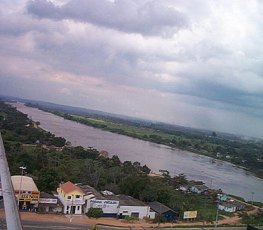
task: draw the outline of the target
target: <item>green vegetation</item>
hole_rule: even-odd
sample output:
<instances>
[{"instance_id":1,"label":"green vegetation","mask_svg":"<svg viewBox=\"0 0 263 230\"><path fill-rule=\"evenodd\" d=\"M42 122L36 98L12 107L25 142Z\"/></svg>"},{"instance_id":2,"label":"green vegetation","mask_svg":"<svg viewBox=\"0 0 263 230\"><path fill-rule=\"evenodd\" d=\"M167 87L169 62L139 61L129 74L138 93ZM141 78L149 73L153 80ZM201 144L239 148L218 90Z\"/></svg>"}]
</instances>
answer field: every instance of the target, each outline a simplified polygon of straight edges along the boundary
<instances>
[{"instance_id":1,"label":"green vegetation","mask_svg":"<svg viewBox=\"0 0 263 230\"><path fill-rule=\"evenodd\" d=\"M3 138L5 142L13 143L34 144L38 143L48 145L52 145L57 147L61 147L65 145L66 140L61 137L57 137L49 132L35 128L34 124L25 114L16 112L15 108L5 104L0 101L0 106L1 110L0 117L0 126Z\"/></svg>"},{"instance_id":2,"label":"green vegetation","mask_svg":"<svg viewBox=\"0 0 263 230\"><path fill-rule=\"evenodd\" d=\"M100 228L96 225L95 225L90 228L93 230L99 230Z\"/></svg>"},{"instance_id":3,"label":"green vegetation","mask_svg":"<svg viewBox=\"0 0 263 230\"><path fill-rule=\"evenodd\" d=\"M165 217L161 214L157 213L159 214L156 214L154 221L154 223L162 223L166 222L166 221Z\"/></svg>"},{"instance_id":4,"label":"green vegetation","mask_svg":"<svg viewBox=\"0 0 263 230\"><path fill-rule=\"evenodd\" d=\"M91 207L86 214L88 217L97 218L99 218L103 216L103 210L100 208L93 208Z\"/></svg>"},{"instance_id":5,"label":"green vegetation","mask_svg":"<svg viewBox=\"0 0 263 230\"><path fill-rule=\"evenodd\" d=\"M126 222L130 222L131 223L138 220L140 219L138 217L130 216L125 216L124 219Z\"/></svg>"},{"instance_id":6,"label":"green vegetation","mask_svg":"<svg viewBox=\"0 0 263 230\"><path fill-rule=\"evenodd\" d=\"M240 221L244 224L254 225L258 226L262 226L263 224L263 213L259 213L254 215L249 215L245 213L241 215L242 220Z\"/></svg>"},{"instance_id":7,"label":"green vegetation","mask_svg":"<svg viewBox=\"0 0 263 230\"><path fill-rule=\"evenodd\" d=\"M145 165L141 166L139 162L134 162L126 161L122 163L116 155L111 158L106 158L100 155L96 149L92 148L85 149L81 146L75 147L68 146L58 147L62 145L58 141L56 148L54 145L54 140L63 140L65 145L65 140L54 136L46 132L39 128L35 128L27 117L10 106L0 102L0 110L5 115L1 115L0 124L0 130L3 135L4 142L10 169L11 175L20 174L19 166L26 166L28 174L33 177L39 189L47 192L54 191L60 182L69 180L76 183L88 184L99 190L109 190L117 194L121 193L132 196L145 202L158 201L173 209L178 210L182 213L189 210L198 210L198 220L214 220L216 214L215 195L207 196L186 193L176 190L180 185L189 183L183 174L171 178L168 174L163 177L152 177L148 176L150 169ZM37 140L42 140L39 142L46 145L35 144ZM26 143L31 145L24 145Z\"/></svg>"},{"instance_id":8,"label":"green vegetation","mask_svg":"<svg viewBox=\"0 0 263 230\"><path fill-rule=\"evenodd\" d=\"M156 143L193 152L211 157L217 159L230 162L241 167L245 168L258 176L258 177L263 178L263 140L255 139L243 139L232 136L225 137L214 132L206 132L185 130L183 131L174 126L161 123L154 123L138 121L133 121L117 118L107 116L97 115L70 114L65 112L52 109L43 108L43 107L30 104L30 106L35 106L45 111L50 112L63 117L66 119L77 121L86 125L116 133Z\"/></svg>"}]
</instances>

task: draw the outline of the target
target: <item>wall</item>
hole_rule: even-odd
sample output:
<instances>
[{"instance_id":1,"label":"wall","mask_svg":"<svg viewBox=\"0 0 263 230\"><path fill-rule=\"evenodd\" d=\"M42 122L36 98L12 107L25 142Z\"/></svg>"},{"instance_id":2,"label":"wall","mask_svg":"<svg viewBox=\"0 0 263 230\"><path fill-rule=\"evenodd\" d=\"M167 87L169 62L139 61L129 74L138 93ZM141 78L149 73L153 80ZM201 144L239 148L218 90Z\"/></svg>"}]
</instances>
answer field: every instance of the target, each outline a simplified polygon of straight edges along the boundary
<instances>
[{"instance_id":1,"label":"wall","mask_svg":"<svg viewBox=\"0 0 263 230\"><path fill-rule=\"evenodd\" d=\"M90 207L95 208L102 208L104 214L117 214L118 212L119 201L113 200L102 200L92 199L87 201L87 211Z\"/></svg>"},{"instance_id":2,"label":"wall","mask_svg":"<svg viewBox=\"0 0 263 230\"><path fill-rule=\"evenodd\" d=\"M131 216L133 212L134 213L139 213L139 214L138 218L141 219L145 218L143 217L149 217L153 215L151 213L150 215L150 210L149 206L120 206L119 209L118 216L124 218L126 216Z\"/></svg>"}]
</instances>

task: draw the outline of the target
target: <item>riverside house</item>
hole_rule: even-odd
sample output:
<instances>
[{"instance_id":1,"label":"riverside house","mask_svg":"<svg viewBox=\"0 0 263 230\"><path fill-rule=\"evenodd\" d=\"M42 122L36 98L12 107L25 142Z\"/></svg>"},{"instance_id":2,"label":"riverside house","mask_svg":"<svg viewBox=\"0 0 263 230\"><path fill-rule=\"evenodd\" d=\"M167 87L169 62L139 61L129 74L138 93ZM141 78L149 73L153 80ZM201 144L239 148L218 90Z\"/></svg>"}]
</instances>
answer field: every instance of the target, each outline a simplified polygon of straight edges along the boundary
<instances>
[{"instance_id":1,"label":"riverside house","mask_svg":"<svg viewBox=\"0 0 263 230\"><path fill-rule=\"evenodd\" d=\"M84 198L84 193L81 189L81 188L69 181L68 182L60 184L57 190L59 200L60 200L64 207L63 212L65 214L82 214L82 207L85 203Z\"/></svg>"}]
</instances>

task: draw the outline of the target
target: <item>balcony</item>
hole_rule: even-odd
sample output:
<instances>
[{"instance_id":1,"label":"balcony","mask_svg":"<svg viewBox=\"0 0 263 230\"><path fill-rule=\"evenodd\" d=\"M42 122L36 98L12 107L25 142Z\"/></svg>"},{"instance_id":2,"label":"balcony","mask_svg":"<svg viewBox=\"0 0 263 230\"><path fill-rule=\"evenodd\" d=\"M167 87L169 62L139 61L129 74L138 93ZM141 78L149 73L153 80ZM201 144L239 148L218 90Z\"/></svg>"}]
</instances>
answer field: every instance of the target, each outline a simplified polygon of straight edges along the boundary
<instances>
[{"instance_id":1,"label":"balcony","mask_svg":"<svg viewBox=\"0 0 263 230\"><path fill-rule=\"evenodd\" d=\"M63 204L66 205L81 205L85 204L85 201L81 199L80 200L76 199L72 200L66 200L68 199L64 200Z\"/></svg>"}]
</instances>

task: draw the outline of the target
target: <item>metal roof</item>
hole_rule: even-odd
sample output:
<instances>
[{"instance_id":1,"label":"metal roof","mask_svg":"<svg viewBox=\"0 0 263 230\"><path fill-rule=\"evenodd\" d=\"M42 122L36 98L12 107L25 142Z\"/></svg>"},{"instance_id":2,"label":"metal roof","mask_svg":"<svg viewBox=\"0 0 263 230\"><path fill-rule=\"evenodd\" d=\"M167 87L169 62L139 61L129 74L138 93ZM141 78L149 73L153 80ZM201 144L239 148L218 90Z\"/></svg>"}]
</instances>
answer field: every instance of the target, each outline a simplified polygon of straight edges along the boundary
<instances>
[{"instance_id":1,"label":"metal roof","mask_svg":"<svg viewBox=\"0 0 263 230\"><path fill-rule=\"evenodd\" d=\"M14 175L16 176L11 176L12 183L15 191L20 191L18 190L25 191L30 191L39 192L39 191L35 183L31 177L26 176Z\"/></svg>"},{"instance_id":2,"label":"metal roof","mask_svg":"<svg viewBox=\"0 0 263 230\"><path fill-rule=\"evenodd\" d=\"M147 206L146 204L141 201L130 196L125 195L121 194L119 195L109 195L105 196L106 198L111 200L115 200L119 201L119 205L122 206Z\"/></svg>"},{"instance_id":3,"label":"metal roof","mask_svg":"<svg viewBox=\"0 0 263 230\"><path fill-rule=\"evenodd\" d=\"M156 201L152 202L150 202L149 205L152 210L158 213L162 214L168 212L166 211L171 211L175 213L177 213L177 212L173 210L161 203Z\"/></svg>"},{"instance_id":4,"label":"metal roof","mask_svg":"<svg viewBox=\"0 0 263 230\"><path fill-rule=\"evenodd\" d=\"M71 193L69 192L77 191L81 193L81 194L85 194L84 193L81 188L69 181L68 182L61 184L60 183L60 188L66 193Z\"/></svg>"}]
</instances>

